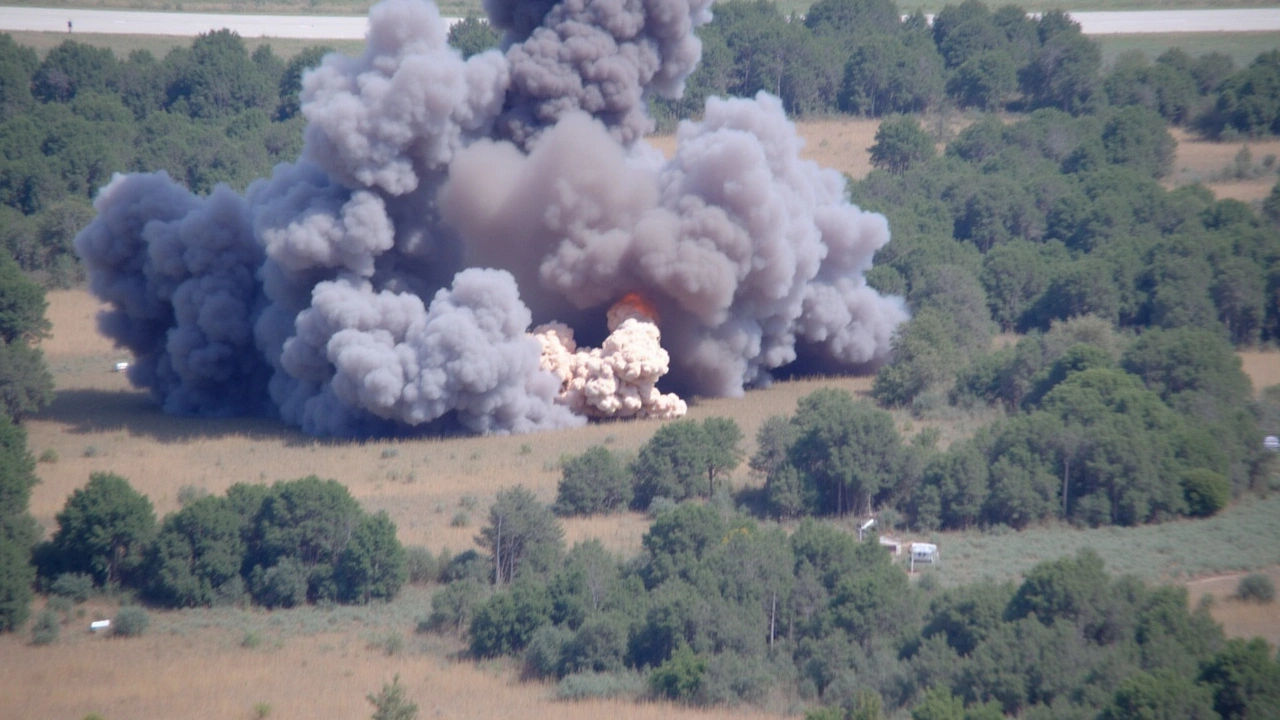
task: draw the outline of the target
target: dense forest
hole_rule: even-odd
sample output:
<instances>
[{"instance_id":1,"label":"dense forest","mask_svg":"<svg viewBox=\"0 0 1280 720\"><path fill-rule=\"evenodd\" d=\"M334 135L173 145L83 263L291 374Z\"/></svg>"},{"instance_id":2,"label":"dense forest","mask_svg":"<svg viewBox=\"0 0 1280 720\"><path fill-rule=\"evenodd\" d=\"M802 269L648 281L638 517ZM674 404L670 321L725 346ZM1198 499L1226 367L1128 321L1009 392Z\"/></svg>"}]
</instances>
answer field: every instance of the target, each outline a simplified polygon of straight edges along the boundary
<instances>
[{"instance_id":1,"label":"dense forest","mask_svg":"<svg viewBox=\"0 0 1280 720\"><path fill-rule=\"evenodd\" d=\"M266 607L390 598L406 580L442 582L423 630L460 634L475 657L519 656L529 676L559 679L565 697L637 693L695 703L788 701L812 708L811 717L1020 718L1256 718L1280 715L1280 664L1264 641L1226 640L1204 607L1189 611L1185 591L1114 578L1090 553L1042 564L1019 585L986 583L944 590L926 578L912 585L884 552L814 518L856 514L923 531L980 528L1004 532L1054 520L1091 528L1213 515L1237 497L1274 489L1275 461L1260 439L1280 431L1280 388L1256 396L1233 351L1280 341L1280 183L1261 207L1216 198L1201 186L1165 189L1175 147L1170 125L1225 140L1280 134L1280 50L1237 69L1224 54L1127 56L1104 68L1098 48L1061 12L1030 18L1016 6L948 5L929 25L919 13L903 18L893 0L820 0L804 18L786 17L771 2L731 0L700 30L704 58L681 100L649 102L659 129L697 115L708 95L777 94L795 118L843 113L884 118L871 153L876 170L848 187L855 204L886 214L894 234L867 277L876 290L905 297L913 315L896 336L893 361L877 372L872 403L824 390L764 424L748 460L737 425L725 417L665 424L633 459L597 447L566 461L557 503L545 507L520 487L499 495L475 550L449 559L399 545L387 516L365 514L339 483L309 478L194 498L160 522L123 477L97 474L67 502L51 540L43 542L25 506L36 475L19 421L49 403L54 385L36 346L48 330L43 289L81 281L71 239L92 217L91 199L114 171L162 170L199 194L223 182L241 190L302 149L301 77L327 50L315 46L286 61L264 46L251 54L233 32L212 32L159 59L144 51L122 57L70 39L44 56L0 36L0 297L0 630L23 627L34 587L71 596L87 587L125 587L156 608L251 602ZM654 518L637 558L616 558L594 542L564 548L557 516L611 512L628 506ZM899 433L889 408L928 422L983 408L1000 417L971 437L942 448L936 432ZM499 42L484 21L457 24L450 41L469 55ZM763 488L731 494L724 479L745 460ZM921 117L964 112L967 126L952 138ZM994 350L1001 331L1019 336Z\"/></svg>"}]
</instances>

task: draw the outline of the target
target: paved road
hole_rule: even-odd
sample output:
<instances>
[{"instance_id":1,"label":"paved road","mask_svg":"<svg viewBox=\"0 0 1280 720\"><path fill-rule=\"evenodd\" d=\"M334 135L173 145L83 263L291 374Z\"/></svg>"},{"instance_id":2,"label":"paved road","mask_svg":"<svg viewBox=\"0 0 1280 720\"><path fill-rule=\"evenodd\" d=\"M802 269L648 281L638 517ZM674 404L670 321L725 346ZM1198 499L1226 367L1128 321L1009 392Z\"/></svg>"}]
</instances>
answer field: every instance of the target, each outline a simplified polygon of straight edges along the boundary
<instances>
[{"instance_id":1,"label":"paved road","mask_svg":"<svg viewBox=\"0 0 1280 720\"><path fill-rule=\"evenodd\" d=\"M255 15L237 15L194 13L175 13L0 7L0 30L65 32L70 20L74 31L110 34L145 34L189 36L227 27L245 37L268 37L318 39L362 39L365 35L368 20L365 16ZM1196 32L1280 32L1280 8L1270 9L1103 12L1071 13L1086 34L1130 34Z\"/></svg>"}]
</instances>

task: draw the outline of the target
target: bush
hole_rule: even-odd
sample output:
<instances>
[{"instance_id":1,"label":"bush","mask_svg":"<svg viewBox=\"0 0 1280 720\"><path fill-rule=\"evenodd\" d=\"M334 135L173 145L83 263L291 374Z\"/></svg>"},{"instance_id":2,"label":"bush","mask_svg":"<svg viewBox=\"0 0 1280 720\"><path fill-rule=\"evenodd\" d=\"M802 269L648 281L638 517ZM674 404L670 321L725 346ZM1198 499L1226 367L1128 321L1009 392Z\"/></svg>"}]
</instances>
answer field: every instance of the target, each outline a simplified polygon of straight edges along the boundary
<instances>
[{"instance_id":1,"label":"bush","mask_svg":"<svg viewBox=\"0 0 1280 720\"><path fill-rule=\"evenodd\" d=\"M475 609L483 599L485 587L477 580L468 576L447 585L432 596L431 603L432 608L429 617L418 623L418 632L430 631L460 633L469 625Z\"/></svg>"},{"instance_id":2,"label":"bush","mask_svg":"<svg viewBox=\"0 0 1280 720\"><path fill-rule=\"evenodd\" d=\"M55 611L46 608L39 616L32 629L32 644L37 646L50 645L58 639L60 631L60 624Z\"/></svg>"},{"instance_id":3,"label":"bush","mask_svg":"<svg viewBox=\"0 0 1280 720\"><path fill-rule=\"evenodd\" d=\"M1211 470L1198 468L1186 472L1182 479L1182 485L1190 516L1207 517L1215 514L1228 505L1231 494L1231 484L1228 478Z\"/></svg>"},{"instance_id":4,"label":"bush","mask_svg":"<svg viewBox=\"0 0 1280 720\"><path fill-rule=\"evenodd\" d=\"M129 637L137 637L143 635L149 624L149 615L143 608L136 606L127 606L120 609L113 623L112 636Z\"/></svg>"},{"instance_id":5,"label":"bush","mask_svg":"<svg viewBox=\"0 0 1280 720\"><path fill-rule=\"evenodd\" d=\"M700 688L708 666L707 660L697 655L686 645L682 645L670 658L650 673L649 678L650 688L655 696L666 699L688 702L694 698Z\"/></svg>"},{"instance_id":6,"label":"bush","mask_svg":"<svg viewBox=\"0 0 1280 720\"><path fill-rule=\"evenodd\" d=\"M1270 577L1261 573L1252 573L1243 577L1237 587L1236 598L1242 601L1260 604L1268 604L1274 601L1275 595L1275 587Z\"/></svg>"},{"instance_id":7,"label":"bush","mask_svg":"<svg viewBox=\"0 0 1280 720\"><path fill-rule=\"evenodd\" d=\"M376 694L367 694L367 699L376 709L372 716L373 720L412 720L418 715L418 706L409 700L405 694L404 689L399 683L399 677L396 673L392 684L384 684L380 692Z\"/></svg>"},{"instance_id":8,"label":"bush","mask_svg":"<svg viewBox=\"0 0 1280 720\"><path fill-rule=\"evenodd\" d=\"M429 549L421 546L410 546L405 548L406 567L408 575L408 581L412 584L423 584L437 580L440 573L440 567Z\"/></svg>"},{"instance_id":9,"label":"bush","mask_svg":"<svg viewBox=\"0 0 1280 720\"><path fill-rule=\"evenodd\" d=\"M602 673L586 672L566 676L558 684L555 693L556 700L576 700L626 698L631 699L637 698L645 692L647 684L643 676L635 673Z\"/></svg>"},{"instance_id":10,"label":"bush","mask_svg":"<svg viewBox=\"0 0 1280 720\"><path fill-rule=\"evenodd\" d=\"M49 588L49 592L53 595L68 598L76 603L83 603L89 598L94 586L92 575L85 573L63 573L58 575Z\"/></svg>"},{"instance_id":11,"label":"bush","mask_svg":"<svg viewBox=\"0 0 1280 720\"><path fill-rule=\"evenodd\" d=\"M612 512L623 509L631 502L633 494L631 479L624 465L617 456L602 445L595 445L582 455L568 460L564 463L563 476L558 485L557 496L553 509L559 516L587 515Z\"/></svg>"}]
</instances>

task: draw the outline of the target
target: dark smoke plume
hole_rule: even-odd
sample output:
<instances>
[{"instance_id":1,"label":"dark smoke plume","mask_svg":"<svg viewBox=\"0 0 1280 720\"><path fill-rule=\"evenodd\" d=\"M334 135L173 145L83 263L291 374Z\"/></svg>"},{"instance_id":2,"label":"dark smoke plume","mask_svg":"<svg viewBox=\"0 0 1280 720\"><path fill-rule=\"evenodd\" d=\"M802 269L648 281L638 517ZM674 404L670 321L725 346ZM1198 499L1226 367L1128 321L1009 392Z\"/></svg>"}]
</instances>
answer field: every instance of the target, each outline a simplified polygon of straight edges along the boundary
<instances>
[{"instance_id":1,"label":"dark smoke plume","mask_svg":"<svg viewBox=\"0 0 1280 720\"><path fill-rule=\"evenodd\" d=\"M671 388L706 395L736 395L794 361L832 371L872 368L887 359L892 331L907 316L900 299L877 296L862 277L889 236L885 219L848 204L842 176L799 158L800 140L774 97L709 101L703 122L681 124L677 154L669 162L642 139L652 126L644 110L647 94L678 95L701 50L693 28L709 19L709 0L491 0L487 5L508 46L464 59L446 44L447 29L435 6L418 0L387 0L371 10L367 48L360 57L329 56L303 79L302 110L308 121L303 155L239 195L224 187L199 198L160 173L116 176L95 201L99 216L75 239L97 294L111 305L101 329L137 357L129 379L151 391L167 413L211 415L274 414L312 434L349 436L407 434L456 425L473 432L518 432L574 426L586 421L560 401L560 378L539 367L540 343L529 333L534 325L559 320L579 331L579 339L603 339L605 310L630 291L654 307L671 361Z\"/></svg>"}]
</instances>

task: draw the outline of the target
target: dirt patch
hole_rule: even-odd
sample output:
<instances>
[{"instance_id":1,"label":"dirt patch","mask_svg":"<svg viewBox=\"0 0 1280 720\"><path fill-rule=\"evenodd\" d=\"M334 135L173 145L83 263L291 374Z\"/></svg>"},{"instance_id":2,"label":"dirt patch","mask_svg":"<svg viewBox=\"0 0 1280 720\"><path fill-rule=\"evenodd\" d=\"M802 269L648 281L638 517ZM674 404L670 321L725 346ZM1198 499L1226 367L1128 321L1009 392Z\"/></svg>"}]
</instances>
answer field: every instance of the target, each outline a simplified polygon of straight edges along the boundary
<instances>
[{"instance_id":1,"label":"dirt patch","mask_svg":"<svg viewBox=\"0 0 1280 720\"><path fill-rule=\"evenodd\" d=\"M1222 625L1225 633L1230 637L1251 638L1256 636L1265 638L1273 647L1280 645L1280 603L1274 602L1262 605L1238 600L1234 597L1238 584L1247 573L1230 574L1197 579L1186 583L1192 608L1208 595L1212 598L1210 613L1216 621ZM1273 566L1261 571L1270 577L1274 584L1280 585L1280 566Z\"/></svg>"},{"instance_id":2,"label":"dirt patch","mask_svg":"<svg viewBox=\"0 0 1280 720\"><path fill-rule=\"evenodd\" d=\"M1242 369L1249 377L1255 391L1260 391L1265 388L1280 384L1280 352L1269 350L1267 351L1244 351L1237 353L1242 362Z\"/></svg>"}]
</instances>

